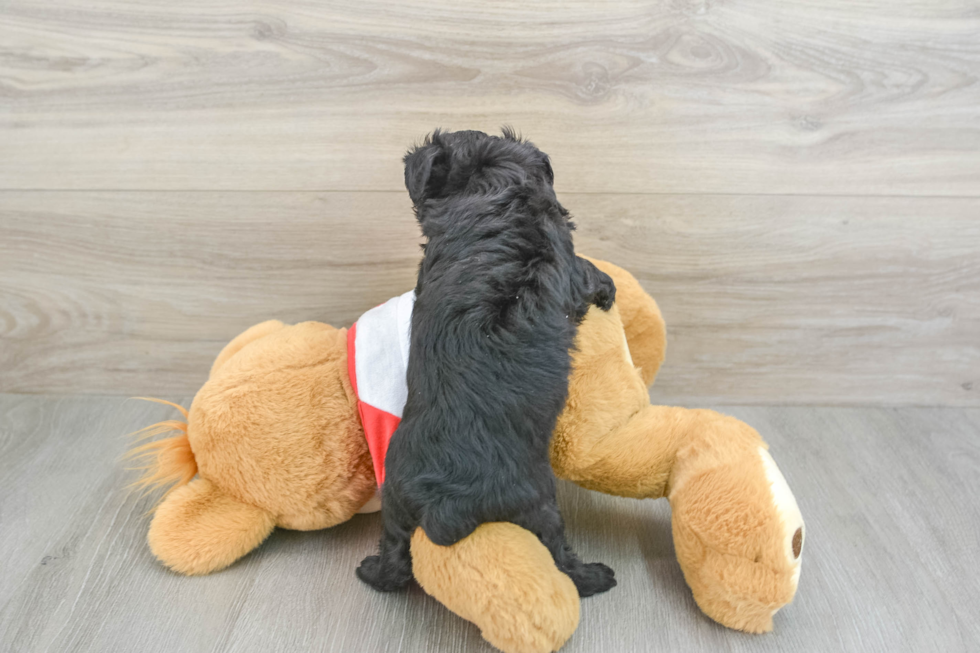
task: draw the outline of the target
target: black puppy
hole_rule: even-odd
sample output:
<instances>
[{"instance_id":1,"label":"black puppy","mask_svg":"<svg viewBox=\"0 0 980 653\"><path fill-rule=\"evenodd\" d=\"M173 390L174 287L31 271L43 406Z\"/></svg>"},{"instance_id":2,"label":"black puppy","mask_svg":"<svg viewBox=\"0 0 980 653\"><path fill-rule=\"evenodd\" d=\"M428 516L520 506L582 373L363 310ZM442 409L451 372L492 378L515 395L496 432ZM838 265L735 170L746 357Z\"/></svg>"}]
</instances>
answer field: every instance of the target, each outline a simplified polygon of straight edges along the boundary
<instances>
[{"instance_id":1,"label":"black puppy","mask_svg":"<svg viewBox=\"0 0 980 653\"><path fill-rule=\"evenodd\" d=\"M556 200L549 157L506 129L502 138L474 131L434 134L404 157L406 185L426 242L419 272L411 324L411 344L407 371L408 397L400 425L392 437L386 459L382 498L383 532L379 555L366 558L356 572L360 579L385 592L403 587L412 579L410 536L419 525L438 546L455 544L484 522L509 521L535 533L550 551L558 568L572 579L582 597L602 592L616 585L612 569L600 563L585 564L570 550L556 500L556 482L549 460L549 440L566 399L572 346L578 324L592 303L607 311L614 301L615 287L610 277L574 254L570 215Z\"/></svg>"}]
</instances>

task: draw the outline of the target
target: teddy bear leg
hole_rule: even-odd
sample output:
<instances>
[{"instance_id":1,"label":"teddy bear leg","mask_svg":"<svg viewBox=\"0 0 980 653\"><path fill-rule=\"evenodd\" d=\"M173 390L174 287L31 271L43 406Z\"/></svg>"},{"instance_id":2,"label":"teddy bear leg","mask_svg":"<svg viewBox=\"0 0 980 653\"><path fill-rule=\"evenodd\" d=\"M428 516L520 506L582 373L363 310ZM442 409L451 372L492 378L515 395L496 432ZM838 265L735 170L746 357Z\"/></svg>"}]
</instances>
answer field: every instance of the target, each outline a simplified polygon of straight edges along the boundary
<instances>
[{"instance_id":1,"label":"teddy bear leg","mask_svg":"<svg viewBox=\"0 0 980 653\"><path fill-rule=\"evenodd\" d=\"M514 519L512 522L534 534L549 551L559 570L568 575L576 586L579 596L583 598L605 592L616 586L614 570L600 562L586 563L579 558L568 543L565 534L565 527L556 502L523 514Z\"/></svg>"},{"instance_id":2,"label":"teddy bear leg","mask_svg":"<svg viewBox=\"0 0 980 653\"><path fill-rule=\"evenodd\" d=\"M155 556L174 571L189 575L205 574L224 568L254 549L273 531L275 518L264 510L242 503L223 493L209 481L199 478L171 492L156 509L148 534L148 543Z\"/></svg>"},{"instance_id":3,"label":"teddy bear leg","mask_svg":"<svg viewBox=\"0 0 980 653\"><path fill-rule=\"evenodd\" d=\"M568 576L558 570L550 553L534 534L511 523L489 523L481 525L469 536L449 547L437 546L430 541L421 528L416 530L411 541L414 574L422 588L454 613L478 626L484 639L506 653L548 653L558 650L570 637L578 625L580 605L578 591Z\"/></svg>"},{"instance_id":4,"label":"teddy bear leg","mask_svg":"<svg viewBox=\"0 0 980 653\"><path fill-rule=\"evenodd\" d=\"M739 420L710 411L661 406L646 406L620 425L596 438L565 433L576 445L552 449L553 466L560 477L587 488L614 495L641 498L669 497L672 508L672 524L677 558L698 605L708 616L728 627L749 632L771 631L773 614L792 600L796 590L805 529L793 495L756 431Z\"/></svg>"},{"instance_id":5,"label":"teddy bear leg","mask_svg":"<svg viewBox=\"0 0 980 653\"><path fill-rule=\"evenodd\" d=\"M703 415L690 437L678 450L668 490L672 511L672 526L677 557L687 582L699 607L711 618L730 628L756 633L771 631L773 614L793 599L797 587L805 529L796 501L761 438L752 428L738 420L709 411L695 411Z\"/></svg>"}]
</instances>

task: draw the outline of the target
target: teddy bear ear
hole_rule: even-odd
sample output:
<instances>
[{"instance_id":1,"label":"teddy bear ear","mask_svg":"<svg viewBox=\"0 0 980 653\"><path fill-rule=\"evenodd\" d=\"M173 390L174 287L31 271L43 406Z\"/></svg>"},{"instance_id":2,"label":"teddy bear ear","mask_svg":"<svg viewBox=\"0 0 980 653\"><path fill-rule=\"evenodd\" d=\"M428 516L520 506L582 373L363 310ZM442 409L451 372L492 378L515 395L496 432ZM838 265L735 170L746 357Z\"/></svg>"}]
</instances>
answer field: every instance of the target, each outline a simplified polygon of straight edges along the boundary
<instances>
[{"instance_id":1,"label":"teddy bear ear","mask_svg":"<svg viewBox=\"0 0 980 653\"><path fill-rule=\"evenodd\" d=\"M208 480L199 478L178 488L168 495L156 509L147 537L150 548L158 559L173 570L188 575L206 574L224 568L259 546L275 527L275 519L271 514L259 508L242 503L224 493Z\"/></svg>"},{"instance_id":2,"label":"teddy bear ear","mask_svg":"<svg viewBox=\"0 0 980 653\"><path fill-rule=\"evenodd\" d=\"M280 320L270 320L253 326L230 341L221 351L215 360L209 374L209 379L214 378L222 367L241 350L249 344L286 327Z\"/></svg>"},{"instance_id":3,"label":"teddy bear ear","mask_svg":"<svg viewBox=\"0 0 980 653\"><path fill-rule=\"evenodd\" d=\"M426 138L423 144L412 149L404 156L405 172L405 184L413 204L417 208L423 204L427 199L438 196L447 182L449 169L449 153L441 132L437 129L430 136Z\"/></svg>"}]
</instances>

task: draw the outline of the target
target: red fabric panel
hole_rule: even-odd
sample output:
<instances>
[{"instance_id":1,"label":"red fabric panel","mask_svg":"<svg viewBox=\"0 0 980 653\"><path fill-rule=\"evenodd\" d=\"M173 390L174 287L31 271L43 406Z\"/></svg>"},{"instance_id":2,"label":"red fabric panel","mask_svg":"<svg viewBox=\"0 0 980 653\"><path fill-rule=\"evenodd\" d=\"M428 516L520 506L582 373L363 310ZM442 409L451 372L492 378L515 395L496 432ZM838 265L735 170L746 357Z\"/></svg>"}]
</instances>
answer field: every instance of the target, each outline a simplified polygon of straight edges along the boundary
<instances>
[{"instance_id":1,"label":"red fabric panel","mask_svg":"<svg viewBox=\"0 0 980 653\"><path fill-rule=\"evenodd\" d=\"M384 481L385 472L384 465L387 450L392 436L400 422L400 418L358 400L358 409L373 465L379 489ZM355 355L356 322L348 332L348 369L351 385L357 395L357 387Z\"/></svg>"}]
</instances>

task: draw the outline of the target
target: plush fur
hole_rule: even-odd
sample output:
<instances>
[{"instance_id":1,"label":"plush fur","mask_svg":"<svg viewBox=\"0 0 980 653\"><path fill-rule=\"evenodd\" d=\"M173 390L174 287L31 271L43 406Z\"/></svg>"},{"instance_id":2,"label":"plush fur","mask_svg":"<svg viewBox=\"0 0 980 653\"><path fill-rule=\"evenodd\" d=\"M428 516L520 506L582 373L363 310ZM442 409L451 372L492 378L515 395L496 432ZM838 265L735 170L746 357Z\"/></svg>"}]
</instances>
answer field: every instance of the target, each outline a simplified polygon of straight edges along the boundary
<instances>
[{"instance_id":1,"label":"plush fur","mask_svg":"<svg viewBox=\"0 0 980 653\"><path fill-rule=\"evenodd\" d=\"M476 132L437 133L405 157L405 180L426 242L418 276L407 373L408 399L385 459L385 481L382 491L383 532L379 555L366 558L356 572L360 578L380 590L402 589L413 577L409 547L412 534L419 525L433 543L447 547L470 535L482 522L514 522L538 536L583 597L614 587L613 571L601 563L585 564L570 550L556 499L555 479L548 460L548 442L566 398L576 326L592 304L608 311L616 291L611 278L574 253L570 217L554 196L552 170L545 153L505 131L503 138Z\"/></svg>"},{"instance_id":2,"label":"plush fur","mask_svg":"<svg viewBox=\"0 0 980 653\"><path fill-rule=\"evenodd\" d=\"M235 499L204 478L199 478L177 488L157 510L148 534L151 549L158 558L173 561L170 566L176 571L189 575L205 574L227 566L262 543L275 527L275 518L267 511Z\"/></svg>"},{"instance_id":3,"label":"plush fur","mask_svg":"<svg viewBox=\"0 0 980 653\"><path fill-rule=\"evenodd\" d=\"M579 485L623 496L670 499L676 556L697 603L705 613L726 627L761 633L773 628L773 614L794 598L804 553L805 529L797 506L757 433L745 423L712 411L650 405L646 387L655 377L665 355L666 329L656 303L627 271L604 261L594 263L615 280L618 297L613 311L590 310L578 329L567 403L556 425L549 454L556 474ZM143 476L151 483L180 483L155 510L148 540L159 561L183 574L207 573L227 566L259 544L273 524L288 528L320 528L349 520L374 496L374 475L347 372L346 330L322 324L266 322L246 331L226 346L183 422L163 422L155 431L175 428L179 435L154 442ZM533 534L508 523L490 523L451 547L436 546L417 529L411 544L414 572L425 590L456 613L477 624L486 639L508 653L549 653L571 637L577 624L579 593Z\"/></svg>"},{"instance_id":4,"label":"plush fur","mask_svg":"<svg viewBox=\"0 0 980 653\"><path fill-rule=\"evenodd\" d=\"M614 309L607 313L592 310L579 331L567 406L558 421L551 444L551 462L557 475L592 490L639 499L667 497L671 505L675 553L698 605L707 614L726 626L750 632L771 631L773 614L793 599L798 582L805 529L797 504L757 431L740 420L709 410L650 405L645 377L659 366L659 360L648 356L651 351L664 351L648 342L636 348L639 325L630 324L641 312L644 324L662 323L645 294L635 295L627 273L600 261L599 265L617 281L619 305L630 306L630 323Z\"/></svg>"},{"instance_id":5,"label":"plush fur","mask_svg":"<svg viewBox=\"0 0 980 653\"><path fill-rule=\"evenodd\" d=\"M140 485L151 487L170 482L178 484L156 510L147 540L154 554L174 570L188 574L208 573L224 567L259 545L275 526L299 530L321 529L346 521L375 494L371 457L357 418L356 399L347 374L346 330L315 322L287 326L276 320L256 325L233 340L219 354L207 382L197 394L184 422L164 422L160 426L178 431L178 435L153 442L133 451L150 459Z\"/></svg>"},{"instance_id":6,"label":"plush fur","mask_svg":"<svg viewBox=\"0 0 980 653\"><path fill-rule=\"evenodd\" d=\"M644 377L654 377L663 358L664 346L662 323L656 307L625 272L601 261L596 263L616 280L618 303L609 313L591 310L578 331L567 404L557 423L549 452L556 475L593 490L638 499L667 497L672 507L672 528L677 559L698 605L708 616L729 627L755 633L771 631L775 613L792 600L798 585L805 529L798 507L758 433L745 423L714 411L651 405ZM562 599L552 598L548 609L537 609L525 593L552 574L546 567L516 586L486 583L470 578L466 561L451 558L422 537L411 542L416 576L427 579L430 573L419 566L439 559L440 575L460 574L468 588L423 582L426 591L479 626L488 640L524 632L534 633L539 619L551 617L551 607ZM478 606L477 597L491 592L505 606L520 601L525 610L510 610L508 624L497 624L491 614L458 608L462 591ZM488 548L507 536L500 523L481 526L481 538ZM527 649L538 640L530 636L502 650L551 651L546 645ZM468 550L474 560L491 555L491 551ZM629 322L619 314L618 306L628 307ZM646 334L639 341L624 334Z\"/></svg>"},{"instance_id":7,"label":"plush fur","mask_svg":"<svg viewBox=\"0 0 980 653\"><path fill-rule=\"evenodd\" d=\"M455 546L445 547L433 545L420 527L412 537L412 551L417 580L426 592L437 597L448 609L479 626L485 639L495 646L509 653L533 653L558 650L577 627L580 609L576 587L569 578L555 567L550 553L532 533L511 523L500 522L482 525ZM534 606L535 619L528 619L530 606Z\"/></svg>"}]
</instances>

